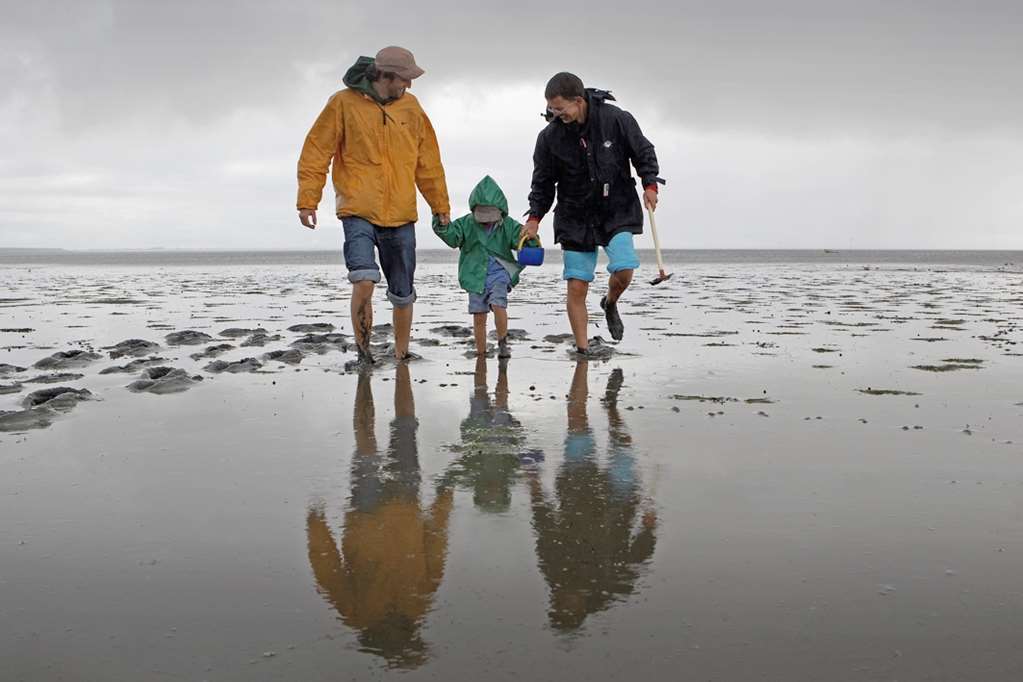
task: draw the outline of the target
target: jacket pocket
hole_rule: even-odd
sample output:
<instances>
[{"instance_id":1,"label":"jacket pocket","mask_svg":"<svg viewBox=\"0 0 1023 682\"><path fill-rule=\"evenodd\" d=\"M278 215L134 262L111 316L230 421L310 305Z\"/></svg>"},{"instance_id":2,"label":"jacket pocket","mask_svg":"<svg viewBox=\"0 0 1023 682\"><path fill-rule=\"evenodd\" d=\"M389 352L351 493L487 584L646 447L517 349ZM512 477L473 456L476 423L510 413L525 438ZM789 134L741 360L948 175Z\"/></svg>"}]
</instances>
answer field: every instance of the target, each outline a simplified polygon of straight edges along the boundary
<instances>
[{"instance_id":1,"label":"jacket pocket","mask_svg":"<svg viewBox=\"0 0 1023 682\"><path fill-rule=\"evenodd\" d=\"M345 116L344 138L341 151L344 159L362 165L379 165L382 160L380 145L380 122L373 117L372 113L364 110L360 110Z\"/></svg>"}]
</instances>

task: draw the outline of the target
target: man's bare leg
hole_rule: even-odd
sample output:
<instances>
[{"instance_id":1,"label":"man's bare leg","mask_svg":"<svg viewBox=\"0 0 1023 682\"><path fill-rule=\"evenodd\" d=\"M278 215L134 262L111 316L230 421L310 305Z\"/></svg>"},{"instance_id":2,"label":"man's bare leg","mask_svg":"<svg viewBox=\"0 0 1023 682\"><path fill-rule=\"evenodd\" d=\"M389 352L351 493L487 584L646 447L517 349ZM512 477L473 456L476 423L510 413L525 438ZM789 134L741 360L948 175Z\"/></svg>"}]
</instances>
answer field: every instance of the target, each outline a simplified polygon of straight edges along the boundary
<instances>
[{"instance_id":1,"label":"man's bare leg","mask_svg":"<svg viewBox=\"0 0 1023 682\"><path fill-rule=\"evenodd\" d=\"M413 317L413 303L402 307L395 306L393 310L392 320L394 331L394 346L395 358L400 361L404 359L408 353L409 348L411 328Z\"/></svg>"},{"instance_id":2,"label":"man's bare leg","mask_svg":"<svg viewBox=\"0 0 1023 682\"><path fill-rule=\"evenodd\" d=\"M486 355L487 349L486 331L488 313L473 313L473 329L476 352L478 357L482 357Z\"/></svg>"},{"instance_id":3,"label":"man's bare leg","mask_svg":"<svg viewBox=\"0 0 1023 682\"><path fill-rule=\"evenodd\" d=\"M615 304L632 282L634 270L628 269L626 270L620 270L612 274L609 279L609 286L608 293L606 298L609 303Z\"/></svg>"},{"instance_id":4,"label":"man's bare leg","mask_svg":"<svg viewBox=\"0 0 1023 682\"><path fill-rule=\"evenodd\" d=\"M576 347L580 350L588 349L587 329L588 321L588 314L586 306L586 297L588 292L589 282L570 278L567 282L567 312Z\"/></svg>"},{"instance_id":5,"label":"man's bare leg","mask_svg":"<svg viewBox=\"0 0 1023 682\"><path fill-rule=\"evenodd\" d=\"M619 298L628 287L632 280L633 269L615 271L609 278L608 293L601 299L600 306L604 310L607 328L613 339L619 342L624 336L624 325L617 309L617 303Z\"/></svg>"},{"instance_id":6,"label":"man's bare leg","mask_svg":"<svg viewBox=\"0 0 1023 682\"><path fill-rule=\"evenodd\" d=\"M351 299L351 318L354 337L359 350L360 359L367 358L371 359L369 348L369 344L373 323L372 299L374 288L374 282L366 280L353 283Z\"/></svg>"}]
</instances>

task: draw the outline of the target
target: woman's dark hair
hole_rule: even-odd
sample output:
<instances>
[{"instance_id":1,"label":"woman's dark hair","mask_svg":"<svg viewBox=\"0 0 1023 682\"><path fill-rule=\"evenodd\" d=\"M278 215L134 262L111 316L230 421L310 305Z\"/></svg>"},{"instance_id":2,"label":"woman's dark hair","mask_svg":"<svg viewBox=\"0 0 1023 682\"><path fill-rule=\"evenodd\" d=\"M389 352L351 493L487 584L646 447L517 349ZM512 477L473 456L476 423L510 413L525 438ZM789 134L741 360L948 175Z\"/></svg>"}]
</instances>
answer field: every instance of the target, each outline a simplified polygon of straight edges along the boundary
<instances>
[{"instance_id":1,"label":"woman's dark hair","mask_svg":"<svg viewBox=\"0 0 1023 682\"><path fill-rule=\"evenodd\" d=\"M383 79L393 80L398 77L396 73L384 71L380 71L375 64L369 64L366 69L366 76L369 82L373 83Z\"/></svg>"},{"instance_id":2,"label":"woman's dark hair","mask_svg":"<svg viewBox=\"0 0 1023 682\"><path fill-rule=\"evenodd\" d=\"M548 82L545 89L545 99L551 100L555 97L560 97L567 100L577 97L585 97L585 90L582 80L577 76L568 72L559 72L552 77Z\"/></svg>"}]
</instances>

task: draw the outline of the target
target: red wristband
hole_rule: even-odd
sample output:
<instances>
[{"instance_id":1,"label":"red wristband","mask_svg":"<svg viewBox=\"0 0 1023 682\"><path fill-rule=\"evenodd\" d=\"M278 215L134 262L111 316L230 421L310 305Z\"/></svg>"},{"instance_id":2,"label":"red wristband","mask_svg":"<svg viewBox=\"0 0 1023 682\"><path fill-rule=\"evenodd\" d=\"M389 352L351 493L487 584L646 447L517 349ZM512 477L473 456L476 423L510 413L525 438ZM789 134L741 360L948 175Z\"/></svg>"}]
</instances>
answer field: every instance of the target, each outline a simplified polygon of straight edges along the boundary
<instances>
[{"instance_id":1,"label":"red wristband","mask_svg":"<svg viewBox=\"0 0 1023 682\"><path fill-rule=\"evenodd\" d=\"M650 183L652 184L645 185L644 188L646 190L650 190L652 189L655 193L659 193L658 185L655 183Z\"/></svg>"}]
</instances>

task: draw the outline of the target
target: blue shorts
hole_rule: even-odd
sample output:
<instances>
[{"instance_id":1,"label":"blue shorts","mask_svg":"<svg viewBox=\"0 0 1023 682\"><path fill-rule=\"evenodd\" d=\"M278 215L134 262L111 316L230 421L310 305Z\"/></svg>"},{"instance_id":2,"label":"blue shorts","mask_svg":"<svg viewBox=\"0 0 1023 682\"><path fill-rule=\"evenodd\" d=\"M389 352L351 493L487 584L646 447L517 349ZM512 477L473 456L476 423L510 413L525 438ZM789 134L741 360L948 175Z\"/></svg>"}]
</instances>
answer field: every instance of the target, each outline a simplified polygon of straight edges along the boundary
<instances>
[{"instance_id":1,"label":"blue shorts","mask_svg":"<svg viewBox=\"0 0 1023 682\"><path fill-rule=\"evenodd\" d=\"M416 262L415 250L416 244L414 224L410 223L397 227L382 227L374 225L357 216L343 216L342 220L344 235L343 252L350 282L370 281L376 283L381 281L381 267L377 265L374 248L379 252L380 261L387 284L387 297L395 307L406 307L416 300L414 277Z\"/></svg>"},{"instance_id":2,"label":"blue shorts","mask_svg":"<svg viewBox=\"0 0 1023 682\"><path fill-rule=\"evenodd\" d=\"M620 232L613 237L604 249L609 261L607 269L610 274L623 270L630 270L638 268L640 263L636 254L633 241L633 234L629 232ZM594 280L597 261L597 250L589 252L572 251L564 250L563 255L563 280L575 279L590 282Z\"/></svg>"},{"instance_id":3,"label":"blue shorts","mask_svg":"<svg viewBox=\"0 0 1023 682\"><path fill-rule=\"evenodd\" d=\"M619 496L626 496L634 491L637 485L632 449L630 445L613 444L608 447L610 455L607 470L612 491Z\"/></svg>"},{"instance_id":4,"label":"blue shorts","mask_svg":"<svg viewBox=\"0 0 1023 682\"><path fill-rule=\"evenodd\" d=\"M508 294L511 288L511 277L506 268L494 259L490 257L483 294L469 292L469 300L468 313L473 314L486 313L490 311L491 307L508 308Z\"/></svg>"},{"instance_id":5,"label":"blue shorts","mask_svg":"<svg viewBox=\"0 0 1023 682\"><path fill-rule=\"evenodd\" d=\"M590 429L586 428L578 431L571 431L566 434L564 448L564 460L566 465L578 464L592 459L596 448L594 437Z\"/></svg>"}]
</instances>

